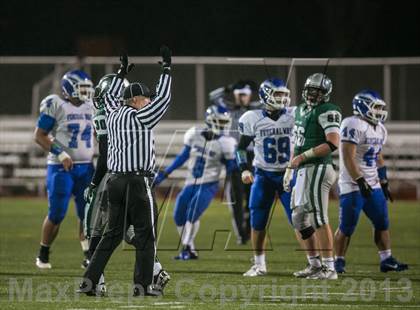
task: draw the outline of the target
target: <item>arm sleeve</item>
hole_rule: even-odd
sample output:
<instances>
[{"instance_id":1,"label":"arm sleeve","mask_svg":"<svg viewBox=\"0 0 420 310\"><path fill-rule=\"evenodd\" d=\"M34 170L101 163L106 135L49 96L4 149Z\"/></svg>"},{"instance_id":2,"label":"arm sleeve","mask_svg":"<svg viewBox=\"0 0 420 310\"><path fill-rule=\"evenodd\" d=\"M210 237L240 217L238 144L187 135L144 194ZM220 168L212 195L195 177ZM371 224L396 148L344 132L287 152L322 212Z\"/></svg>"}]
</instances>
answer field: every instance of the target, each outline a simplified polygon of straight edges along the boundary
<instances>
[{"instance_id":1,"label":"arm sleeve","mask_svg":"<svg viewBox=\"0 0 420 310\"><path fill-rule=\"evenodd\" d=\"M325 111L318 116L318 122L320 125L324 130L325 136L329 133L334 132L339 133L340 131L340 126L342 117L340 111L339 111L335 109Z\"/></svg>"},{"instance_id":2,"label":"arm sleeve","mask_svg":"<svg viewBox=\"0 0 420 310\"><path fill-rule=\"evenodd\" d=\"M240 138L236 153L236 158L237 164L239 167L241 171L247 169L247 154L246 150L249 144L253 141L253 137L244 135L241 135Z\"/></svg>"},{"instance_id":3,"label":"arm sleeve","mask_svg":"<svg viewBox=\"0 0 420 310\"><path fill-rule=\"evenodd\" d=\"M117 75L113 79L109 88L105 95L105 109L107 114L109 114L120 107L120 101L119 94L120 94L123 87L123 79Z\"/></svg>"},{"instance_id":4,"label":"arm sleeve","mask_svg":"<svg viewBox=\"0 0 420 310\"><path fill-rule=\"evenodd\" d=\"M37 126L37 127L42 129L46 131L46 132L50 132L53 128L56 122L57 115L57 112L59 104L58 98L54 95L46 97L41 103L40 106L40 115L38 119Z\"/></svg>"},{"instance_id":5,"label":"arm sleeve","mask_svg":"<svg viewBox=\"0 0 420 310\"><path fill-rule=\"evenodd\" d=\"M103 178L107 171L107 158L108 142L107 135L104 135L99 137L99 154L97 162L96 170L95 171L91 182L96 185L98 186Z\"/></svg>"},{"instance_id":6,"label":"arm sleeve","mask_svg":"<svg viewBox=\"0 0 420 310\"><path fill-rule=\"evenodd\" d=\"M153 128L160 121L167 109L168 109L171 97L171 77L169 73L165 72L160 75L159 82L156 88L156 96L151 103L141 109L137 113L137 118L141 121L142 125L149 129Z\"/></svg>"},{"instance_id":7,"label":"arm sleeve","mask_svg":"<svg viewBox=\"0 0 420 310\"><path fill-rule=\"evenodd\" d=\"M183 165L188 159L190 155L190 153L191 147L187 145L186 144L180 154L177 155L175 159L170 166L165 169L165 173L169 175L170 174L175 170Z\"/></svg>"},{"instance_id":8,"label":"arm sleeve","mask_svg":"<svg viewBox=\"0 0 420 310\"><path fill-rule=\"evenodd\" d=\"M347 118L345 119L344 119L341 125L340 132L340 138L342 142L347 142L355 144L359 144L360 142L361 137L362 133L360 129L360 126L358 126L358 120L354 118Z\"/></svg>"}]
</instances>

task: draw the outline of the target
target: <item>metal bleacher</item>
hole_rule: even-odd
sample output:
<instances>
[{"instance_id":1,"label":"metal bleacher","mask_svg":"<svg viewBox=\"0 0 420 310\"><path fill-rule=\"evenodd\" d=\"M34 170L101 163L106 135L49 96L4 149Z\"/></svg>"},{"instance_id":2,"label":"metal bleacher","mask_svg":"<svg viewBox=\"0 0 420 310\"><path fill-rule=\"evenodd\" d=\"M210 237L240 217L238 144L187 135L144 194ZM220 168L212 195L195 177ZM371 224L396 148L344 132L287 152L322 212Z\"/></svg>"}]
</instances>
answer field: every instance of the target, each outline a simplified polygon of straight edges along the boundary
<instances>
[{"instance_id":1,"label":"metal bleacher","mask_svg":"<svg viewBox=\"0 0 420 310\"><path fill-rule=\"evenodd\" d=\"M21 117L0 117L0 195L21 193L44 194L45 188L45 176L46 154L33 142L33 132L36 122L35 118L19 116ZM416 197L420 197L420 122L390 122L386 124L389 134L387 144L383 151L389 168L389 176L394 182L394 187L403 189L408 184L416 189ZM155 129L157 161L157 166L167 166L181 149L183 144L183 136L186 130L197 123L197 121L163 121ZM185 175L185 167L172 173L170 182L181 182Z\"/></svg>"}]
</instances>

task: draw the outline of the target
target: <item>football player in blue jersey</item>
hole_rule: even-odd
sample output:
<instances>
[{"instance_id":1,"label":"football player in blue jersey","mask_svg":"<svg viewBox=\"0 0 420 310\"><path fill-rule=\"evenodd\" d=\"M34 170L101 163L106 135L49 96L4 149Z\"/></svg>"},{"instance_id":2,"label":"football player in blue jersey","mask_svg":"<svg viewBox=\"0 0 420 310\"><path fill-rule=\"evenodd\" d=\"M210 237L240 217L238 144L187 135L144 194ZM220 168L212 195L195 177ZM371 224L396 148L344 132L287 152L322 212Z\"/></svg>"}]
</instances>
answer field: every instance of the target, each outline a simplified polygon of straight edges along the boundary
<instances>
[{"instance_id":1,"label":"football player in blue jersey","mask_svg":"<svg viewBox=\"0 0 420 310\"><path fill-rule=\"evenodd\" d=\"M402 271L408 269L408 265L398 261L392 256L390 239L387 200L393 201L388 186L387 171L382 153L382 149L387 139L387 131L384 125L387 115L385 109L386 105L378 93L370 90L365 90L356 94L353 100L353 116L345 118L341 124L340 165L339 185L340 193L340 218L339 227L335 234L335 247L336 255L335 268L338 273L345 273L345 255L347 251L350 239L356 227L361 211L365 213L374 227L374 241L377 247L380 260L380 271L384 272L393 271Z\"/></svg>"},{"instance_id":2,"label":"football player in blue jersey","mask_svg":"<svg viewBox=\"0 0 420 310\"><path fill-rule=\"evenodd\" d=\"M226 135L230 129L231 117L227 109L221 105L212 105L207 109L205 117L206 124L206 128L192 127L186 132L184 138L184 148L171 165L162 172L159 173L155 181L155 185L158 185L176 169L180 167L189 159L188 168L188 172L184 187L177 197L174 213L174 219L181 238L183 249L176 259L186 260L199 258L195 250L194 239L198 232L201 216L208 207L218 190L219 186L219 178L224 166L226 169L227 175L236 168L235 157L236 142L234 138Z\"/></svg>"},{"instance_id":3,"label":"football player in blue jersey","mask_svg":"<svg viewBox=\"0 0 420 310\"><path fill-rule=\"evenodd\" d=\"M36 259L36 267L43 269L52 268L49 259L49 250L58 233L60 225L66 214L70 198L74 196L77 214L80 222L79 238L85 255L88 254L88 242L84 237L81 222L83 220L85 203L83 195L85 188L89 185L93 172L92 158L94 153L92 124L93 108L92 98L94 92L92 80L86 73L80 70L73 70L66 73L61 79L62 97L54 94L46 97L41 103L40 114L34 135L36 143L48 152L46 184L48 197L48 214L43 221L39 254Z\"/></svg>"},{"instance_id":4,"label":"football player in blue jersey","mask_svg":"<svg viewBox=\"0 0 420 310\"><path fill-rule=\"evenodd\" d=\"M266 275L267 271L265 257L265 250L266 228L271 208L277 193L283 205L289 223L291 223L290 192L283 189L283 179L290 156L294 122L293 109L289 108L290 98L290 91L282 80L275 78L265 80L260 86L259 91L260 100L264 105L263 109L249 111L242 115L239 121L240 138L236 155L238 164L241 170L242 181L246 184L252 184L249 206L251 218L251 239L254 252L254 265L243 275L251 277ZM254 171L250 171L247 164L246 149L253 140L254 144L254 158L253 163Z\"/></svg>"}]
</instances>

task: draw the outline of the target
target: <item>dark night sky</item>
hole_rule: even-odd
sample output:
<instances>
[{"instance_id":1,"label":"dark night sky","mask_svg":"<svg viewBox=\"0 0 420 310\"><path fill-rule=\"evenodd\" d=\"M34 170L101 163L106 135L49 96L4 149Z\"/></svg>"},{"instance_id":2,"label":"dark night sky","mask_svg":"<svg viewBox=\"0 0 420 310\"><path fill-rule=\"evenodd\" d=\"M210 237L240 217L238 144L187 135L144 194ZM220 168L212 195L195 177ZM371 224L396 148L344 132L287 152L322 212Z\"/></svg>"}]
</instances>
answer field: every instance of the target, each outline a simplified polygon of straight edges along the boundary
<instances>
[{"instance_id":1,"label":"dark night sky","mask_svg":"<svg viewBox=\"0 0 420 310\"><path fill-rule=\"evenodd\" d=\"M289 0L269 1L176 1L93 1L81 0L48 2L40 1L13 1L0 1L0 55L115 55L125 48L130 55L156 55L161 42L167 44L177 56L255 56L278 57L351 57L396 56L420 56L420 1L396 1L390 5L378 0L296 1Z\"/></svg>"}]
</instances>

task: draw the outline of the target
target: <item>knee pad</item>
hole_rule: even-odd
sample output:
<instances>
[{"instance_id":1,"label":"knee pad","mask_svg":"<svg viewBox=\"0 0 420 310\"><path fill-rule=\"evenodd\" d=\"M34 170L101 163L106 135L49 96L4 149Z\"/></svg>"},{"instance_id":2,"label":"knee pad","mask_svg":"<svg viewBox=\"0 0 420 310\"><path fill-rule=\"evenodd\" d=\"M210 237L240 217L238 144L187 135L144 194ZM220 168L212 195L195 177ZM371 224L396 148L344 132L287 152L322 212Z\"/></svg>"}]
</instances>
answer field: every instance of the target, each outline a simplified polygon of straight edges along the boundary
<instances>
[{"instance_id":1,"label":"knee pad","mask_svg":"<svg viewBox=\"0 0 420 310\"><path fill-rule=\"evenodd\" d=\"M267 224L270 209L251 209L251 218L250 220L251 226L254 230L261 231L265 229Z\"/></svg>"},{"instance_id":2,"label":"knee pad","mask_svg":"<svg viewBox=\"0 0 420 310\"><path fill-rule=\"evenodd\" d=\"M389 220L387 215L385 215L378 219L375 219L373 223L375 230L379 231L383 231L388 230L389 226Z\"/></svg>"},{"instance_id":3,"label":"knee pad","mask_svg":"<svg viewBox=\"0 0 420 310\"><path fill-rule=\"evenodd\" d=\"M353 233L355 229L356 225L345 225L341 223L340 222L339 228L340 230L345 236L350 237Z\"/></svg>"},{"instance_id":4,"label":"knee pad","mask_svg":"<svg viewBox=\"0 0 420 310\"><path fill-rule=\"evenodd\" d=\"M302 207L297 207L292 210L292 223L294 228L299 231L302 231L310 227L312 227L309 217L302 205Z\"/></svg>"},{"instance_id":5,"label":"knee pad","mask_svg":"<svg viewBox=\"0 0 420 310\"><path fill-rule=\"evenodd\" d=\"M49 220L56 225L60 224L63 220L65 216L66 210L62 210L58 208L51 208L49 209L48 218Z\"/></svg>"},{"instance_id":6,"label":"knee pad","mask_svg":"<svg viewBox=\"0 0 420 310\"><path fill-rule=\"evenodd\" d=\"M315 230L311 225L310 227L304 228L304 229L299 231L303 240L309 239L313 234L315 231Z\"/></svg>"}]
</instances>

